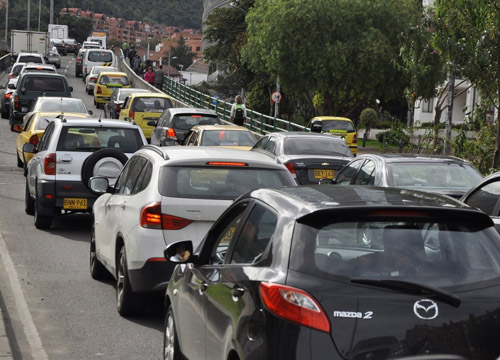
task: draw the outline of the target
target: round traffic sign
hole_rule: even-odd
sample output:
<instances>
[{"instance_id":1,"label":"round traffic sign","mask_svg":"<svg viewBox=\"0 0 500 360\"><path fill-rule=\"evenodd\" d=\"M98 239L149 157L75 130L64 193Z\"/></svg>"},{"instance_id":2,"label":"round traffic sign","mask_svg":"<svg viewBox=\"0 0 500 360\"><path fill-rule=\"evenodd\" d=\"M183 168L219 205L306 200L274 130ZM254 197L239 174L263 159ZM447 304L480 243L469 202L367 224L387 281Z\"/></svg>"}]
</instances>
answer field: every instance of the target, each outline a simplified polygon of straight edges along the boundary
<instances>
[{"instance_id":1,"label":"round traffic sign","mask_svg":"<svg viewBox=\"0 0 500 360\"><path fill-rule=\"evenodd\" d=\"M279 92L276 91L271 94L271 99L274 103L278 103L281 102L282 96L280 92Z\"/></svg>"}]
</instances>

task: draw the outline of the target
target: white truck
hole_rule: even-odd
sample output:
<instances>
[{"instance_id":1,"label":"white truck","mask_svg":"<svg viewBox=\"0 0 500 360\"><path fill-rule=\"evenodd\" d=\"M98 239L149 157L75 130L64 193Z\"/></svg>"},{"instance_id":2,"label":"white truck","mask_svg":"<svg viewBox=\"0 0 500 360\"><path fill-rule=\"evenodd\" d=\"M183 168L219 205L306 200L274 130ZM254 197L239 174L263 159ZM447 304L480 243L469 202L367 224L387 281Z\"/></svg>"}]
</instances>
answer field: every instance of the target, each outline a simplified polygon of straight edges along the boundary
<instances>
[{"instance_id":1,"label":"white truck","mask_svg":"<svg viewBox=\"0 0 500 360\"><path fill-rule=\"evenodd\" d=\"M48 26L48 30L51 39L67 39L68 37L68 25L50 24Z\"/></svg>"},{"instance_id":2,"label":"white truck","mask_svg":"<svg viewBox=\"0 0 500 360\"><path fill-rule=\"evenodd\" d=\"M11 52L14 56L13 57L22 52L37 53L44 55L48 53L50 41L49 34L48 32L42 32L19 30L11 30Z\"/></svg>"}]
</instances>

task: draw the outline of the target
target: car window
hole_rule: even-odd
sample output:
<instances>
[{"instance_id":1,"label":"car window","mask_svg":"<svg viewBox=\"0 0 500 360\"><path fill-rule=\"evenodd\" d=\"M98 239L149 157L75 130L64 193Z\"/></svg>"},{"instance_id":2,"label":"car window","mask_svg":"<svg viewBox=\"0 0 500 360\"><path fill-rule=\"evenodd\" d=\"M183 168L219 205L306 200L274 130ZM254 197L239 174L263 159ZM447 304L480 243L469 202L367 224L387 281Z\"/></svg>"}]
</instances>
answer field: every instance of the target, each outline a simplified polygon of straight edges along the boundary
<instances>
[{"instance_id":1,"label":"car window","mask_svg":"<svg viewBox=\"0 0 500 360\"><path fill-rule=\"evenodd\" d=\"M29 118L25 120L23 126L22 125L23 131L27 131L31 125L36 116L36 114L32 114Z\"/></svg>"},{"instance_id":2,"label":"car window","mask_svg":"<svg viewBox=\"0 0 500 360\"><path fill-rule=\"evenodd\" d=\"M89 51L87 59L91 62L112 62L113 60L113 56L111 52L103 51Z\"/></svg>"},{"instance_id":3,"label":"car window","mask_svg":"<svg viewBox=\"0 0 500 360\"><path fill-rule=\"evenodd\" d=\"M263 137L255 144L254 149L264 149L268 141L269 141L269 137Z\"/></svg>"},{"instance_id":4,"label":"car window","mask_svg":"<svg viewBox=\"0 0 500 360\"><path fill-rule=\"evenodd\" d=\"M483 211L491 216L497 216L500 214L498 209L500 200L500 181L494 181L487 184L478 189L467 198L465 202L470 206L477 208Z\"/></svg>"},{"instance_id":5,"label":"car window","mask_svg":"<svg viewBox=\"0 0 500 360\"><path fill-rule=\"evenodd\" d=\"M22 87L24 87L26 91L47 92L66 92L66 88L65 83L63 78L57 77L52 77L46 76L48 77L27 76L24 81Z\"/></svg>"},{"instance_id":6,"label":"car window","mask_svg":"<svg viewBox=\"0 0 500 360\"><path fill-rule=\"evenodd\" d=\"M192 114L194 115L175 115L172 120L172 128L182 130L188 130L197 125L210 125L221 124L220 120L217 116L203 115L198 115Z\"/></svg>"},{"instance_id":7,"label":"car window","mask_svg":"<svg viewBox=\"0 0 500 360\"><path fill-rule=\"evenodd\" d=\"M134 193L133 191L136 183L137 183L141 174L143 168L147 161L143 156L137 156L137 161L133 165L128 171L127 178L124 183L120 188L118 193L122 195L133 195Z\"/></svg>"},{"instance_id":8,"label":"car window","mask_svg":"<svg viewBox=\"0 0 500 360\"><path fill-rule=\"evenodd\" d=\"M359 168L363 163L365 159L361 159L359 160L355 160L342 169L337 175L336 179L335 179L337 184L350 184L351 181L356 174Z\"/></svg>"},{"instance_id":9,"label":"car window","mask_svg":"<svg viewBox=\"0 0 500 360\"><path fill-rule=\"evenodd\" d=\"M190 135L186 144L187 145L189 146L193 146L197 144L197 140L199 135L199 132L195 130Z\"/></svg>"},{"instance_id":10,"label":"car window","mask_svg":"<svg viewBox=\"0 0 500 360\"><path fill-rule=\"evenodd\" d=\"M284 139L284 147L283 151L285 155L339 155L352 157L353 156L346 144L331 136L324 136L320 137L310 136L306 136L302 137L292 137Z\"/></svg>"},{"instance_id":11,"label":"car window","mask_svg":"<svg viewBox=\"0 0 500 360\"><path fill-rule=\"evenodd\" d=\"M98 83L102 85L105 85L109 87L116 86L126 86L130 85L130 82L128 77L123 75L103 74L101 74Z\"/></svg>"},{"instance_id":12,"label":"car window","mask_svg":"<svg viewBox=\"0 0 500 360\"><path fill-rule=\"evenodd\" d=\"M354 184L359 185L374 185L375 179L375 164L372 160L367 160L363 165L358 173L354 182Z\"/></svg>"},{"instance_id":13,"label":"car window","mask_svg":"<svg viewBox=\"0 0 500 360\"><path fill-rule=\"evenodd\" d=\"M138 112L159 112L161 113L167 109L173 107L173 105L170 99L154 97L140 97L135 99L132 105L132 110Z\"/></svg>"},{"instance_id":14,"label":"car window","mask_svg":"<svg viewBox=\"0 0 500 360\"><path fill-rule=\"evenodd\" d=\"M276 146L276 138L274 137L269 137L269 141L267 143L265 147L265 150L273 154L275 154Z\"/></svg>"},{"instance_id":15,"label":"car window","mask_svg":"<svg viewBox=\"0 0 500 360\"><path fill-rule=\"evenodd\" d=\"M52 121L48 126L42 137L38 146L38 151L43 151L47 150L48 146L50 142L50 139L53 133L55 125Z\"/></svg>"},{"instance_id":16,"label":"car window","mask_svg":"<svg viewBox=\"0 0 500 360\"><path fill-rule=\"evenodd\" d=\"M102 148L115 148L127 153L133 153L142 147L143 143L138 130L133 128L123 128L91 126L65 126L62 131L57 148L58 151L66 151L93 152L97 149Z\"/></svg>"},{"instance_id":17,"label":"car window","mask_svg":"<svg viewBox=\"0 0 500 360\"><path fill-rule=\"evenodd\" d=\"M83 102L84 101L70 101L56 100L48 99L50 100L40 102L36 104L34 110L42 112L66 112L83 113L87 113L87 110Z\"/></svg>"},{"instance_id":18,"label":"car window","mask_svg":"<svg viewBox=\"0 0 500 360\"><path fill-rule=\"evenodd\" d=\"M49 124L51 120L48 118L42 116L38 116L37 115L36 120L34 127L34 130L45 130Z\"/></svg>"},{"instance_id":19,"label":"car window","mask_svg":"<svg viewBox=\"0 0 500 360\"><path fill-rule=\"evenodd\" d=\"M248 131L239 131L217 130L207 130L203 132L201 143L200 145L207 146L253 146L255 143L255 139L252 134Z\"/></svg>"},{"instance_id":20,"label":"car window","mask_svg":"<svg viewBox=\"0 0 500 360\"><path fill-rule=\"evenodd\" d=\"M323 126L322 129L323 132L332 132L334 133L339 131L344 132L354 132L355 130L352 122L346 121L324 120L322 123Z\"/></svg>"},{"instance_id":21,"label":"car window","mask_svg":"<svg viewBox=\"0 0 500 360\"><path fill-rule=\"evenodd\" d=\"M277 215L260 204L256 204L251 211L242 228L236 241L235 246L230 259L228 261L232 263L253 264L261 260L275 230L277 222Z\"/></svg>"},{"instance_id":22,"label":"car window","mask_svg":"<svg viewBox=\"0 0 500 360\"><path fill-rule=\"evenodd\" d=\"M224 263L230 245L235 238L238 231L238 228L245 214L245 210L248 208L248 203L244 203L237 207L221 221L213 231L216 238L211 251L210 256L209 264L214 265Z\"/></svg>"},{"instance_id":23,"label":"car window","mask_svg":"<svg viewBox=\"0 0 500 360\"><path fill-rule=\"evenodd\" d=\"M116 181L114 188L115 188L115 193L121 193L126 191L122 189L128 179L130 171L138 160L140 156L134 156L126 163L119 176Z\"/></svg>"},{"instance_id":24,"label":"car window","mask_svg":"<svg viewBox=\"0 0 500 360\"><path fill-rule=\"evenodd\" d=\"M42 58L39 56L27 55L23 55L18 58L17 62L32 63L37 63L42 64L43 62Z\"/></svg>"},{"instance_id":25,"label":"car window","mask_svg":"<svg viewBox=\"0 0 500 360\"><path fill-rule=\"evenodd\" d=\"M146 188L149 184L151 179L152 174L153 166L148 160L147 162L143 167L140 174L138 179L135 184L132 193L135 194L140 192Z\"/></svg>"},{"instance_id":26,"label":"car window","mask_svg":"<svg viewBox=\"0 0 500 360\"><path fill-rule=\"evenodd\" d=\"M167 123L167 121L169 113L168 111L165 111L160 117L158 121L157 127L166 127Z\"/></svg>"},{"instance_id":27,"label":"car window","mask_svg":"<svg viewBox=\"0 0 500 360\"><path fill-rule=\"evenodd\" d=\"M274 169L264 169L244 167L229 167L209 166L192 166L188 167L176 166L168 166L161 168L159 186L160 193L164 196L180 198L211 199L222 199L231 200L248 191L259 188L290 186L296 185L288 170Z\"/></svg>"},{"instance_id":28,"label":"car window","mask_svg":"<svg viewBox=\"0 0 500 360\"><path fill-rule=\"evenodd\" d=\"M127 96L124 102L122 109L127 109L131 98L130 96Z\"/></svg>"}]
</instances>

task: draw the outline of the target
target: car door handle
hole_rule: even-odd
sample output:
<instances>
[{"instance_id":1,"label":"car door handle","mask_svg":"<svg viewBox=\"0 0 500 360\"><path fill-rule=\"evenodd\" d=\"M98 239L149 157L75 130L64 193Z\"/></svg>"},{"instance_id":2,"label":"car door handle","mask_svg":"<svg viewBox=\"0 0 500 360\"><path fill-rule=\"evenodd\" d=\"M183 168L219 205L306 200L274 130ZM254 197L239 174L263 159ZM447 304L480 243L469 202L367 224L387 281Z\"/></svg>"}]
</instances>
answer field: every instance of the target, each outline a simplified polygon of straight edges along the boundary
<instances>
[{"instance_id":1,"label":"car door handle","mask_svg":"<svg viewBox=\"0 0 500 360\"><path fill-rule=\"evenodd\" d=\"M64 155L61 159L62 162L71 162L73 160L72 156L68 155Z\"/></svg>"},{"instance_id":2,"label":"car door handle","mask_svg":"<svg viewBox=\"0 0 500 360\"><path fill-rule=\"evenodd\" d=\"M243 288L239 287L234 287L231 291L232 296L235 298L239 298L243 296L245 292L245 290Z\"/></svg>"}]
</instances>

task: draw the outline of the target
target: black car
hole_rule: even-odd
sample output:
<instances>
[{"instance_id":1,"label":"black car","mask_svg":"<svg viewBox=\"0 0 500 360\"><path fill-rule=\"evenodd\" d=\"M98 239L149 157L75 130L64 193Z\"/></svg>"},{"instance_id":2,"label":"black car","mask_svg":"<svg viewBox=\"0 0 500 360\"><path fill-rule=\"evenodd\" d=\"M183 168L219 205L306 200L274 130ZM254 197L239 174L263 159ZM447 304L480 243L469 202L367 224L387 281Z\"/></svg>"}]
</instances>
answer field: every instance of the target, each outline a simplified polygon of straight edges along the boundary
<instances>
[{"instance_id":1,"label":"black car","mask_svg":"<svg viewBox=\"0 0 500 360\"><path fill-rule=\"evenodd\" d=\"M343 139L332 135L302 132L284 132L282 133L271 133L263 137L253 146L252 151L258 151L275 157L279 163L284 164L296 179L299 184L317 184L322 179L333 179L336 172L343 168L353 158L353 154Z\"/></svg>"},{"instance_id":2,"label":"black car","mask_svg":"<svg viewBox=\"0 0 500 360\"><path fill-rule=\"evenodd\" d=\"M15 90L15 87L16 79L9 79L9 80L5 86L0 86L0 99L1 117L5 119L9 119L9 114L10 98Z\"/></svg>"},{"instance_id":3,"label":"black car","mask_svg":"<svg viewBox=\"0 0 500 360\"><path fill-rule=\"evenodd\" d=\"M497 359L500 352L500 239L489 216L452 198L432 193L390 188L316 185L251 191L236 200L213 225L198 248L194 252L190 240L170 244L165 251L165 259L178 263L168 285L165 303L164 359L272 359L376 359L397 358L421 354L449 354L474 359ZM362 224L373 229L369 243L363 240L357 230Z\"/></svg>"},{"instance_id":4,"label":"black car","mask_svg":"<svg viewBox=\"0 0 500 360\"><path fill-rule=\"evenodd\" d=\"M365 185L370 185L386 187L394 187L428 191L451 196L458 199L483 178L479 171L467 161L456 157L448 156L409 154L362 154L348 164L335 176L334 183L338 184Z\"/></svg>"},{"instance_id":5,"label":"black car","mask_svg":"<svg viewBox=\"0 0 500 360\"><path fill-rule=\"evenodd\" d=\"M126 97L131 93L150 92L149 90L136 88L119 88L114 90L111 96L109 101L104 104L104 117L112 119L118 119L121 109Z\"/></svg>"},{"instance_id":6,"label":"black car","mask_svg":"<svg viewBox=\"0 0 500 360\"><path fill-rule=\"evenodd\" d=\"M50 47L56 47L59 54L63 56L66 56L68 51L66 43L61 39L51 39L51 43Z\"/></svg>"},{"instance_id":7,"label":"black car","mask_svg":"<svg viewBox=\"0 0 500 360\"><path fill-rule=\"evenodd\" d=\"M71 53L76 54L79 50L81 46L75 39L67 38L69 39L63 39L63 40L66 45L66 47L67 53Z\"/></svg>"}]
</instances>

